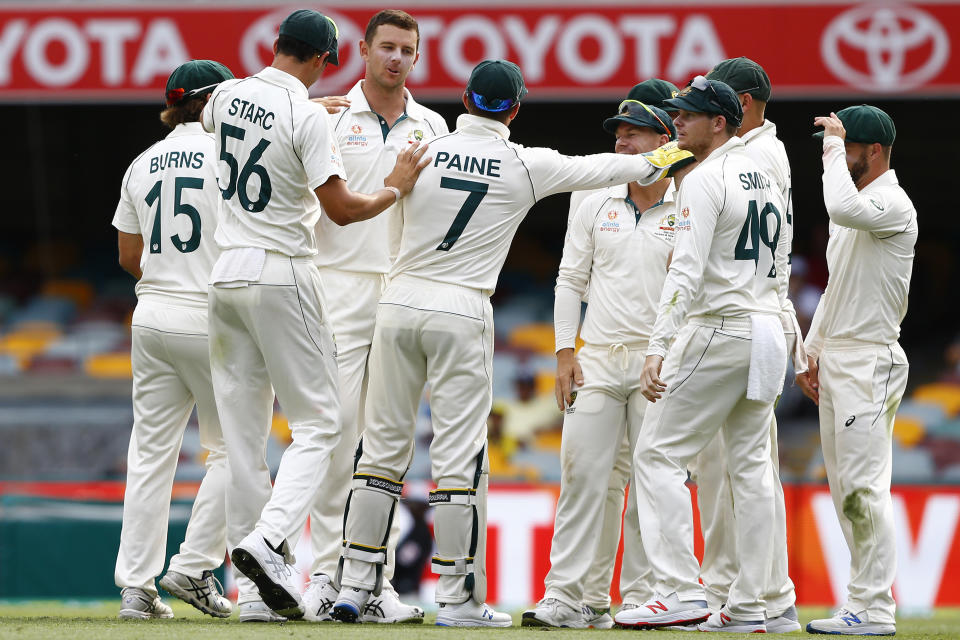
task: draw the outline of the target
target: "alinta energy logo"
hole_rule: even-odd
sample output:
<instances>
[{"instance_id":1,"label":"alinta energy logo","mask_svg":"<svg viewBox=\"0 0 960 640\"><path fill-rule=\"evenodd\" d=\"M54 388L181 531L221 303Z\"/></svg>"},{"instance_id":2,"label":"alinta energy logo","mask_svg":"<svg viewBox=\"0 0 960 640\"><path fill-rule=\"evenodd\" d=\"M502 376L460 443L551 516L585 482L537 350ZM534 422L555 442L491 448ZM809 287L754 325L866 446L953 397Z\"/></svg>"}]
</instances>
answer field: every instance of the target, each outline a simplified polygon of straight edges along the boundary
<instances>
[{"instance_id":1,"label":"alinta energy logo","mask_svg":"<svg viewBox=\"0 0 960 640\"><path fill-rule=\"evenodd\" d=\"M363 60L355 50L356 44L363 36L362 30L352 21L344 16L324 9L324 14L329 16L336 23L339 33L338 37L340 66L328 66L321 83L323 88L322 95L332 95L338 91L346 89L359 77L363 69ZM273 58L272 49L278 33L280 23L297 7L293 6L268 13L255 21L247 28L240 40L239 47L240 58L246 72L250 74L256 73L271 63Z\"/></svg>"},{"instance_id":2,"label":"alinta energy logo","mask_svg":"<svg viewBox=\"0 0 960 640\"><path fill-rule=\"evenodd\" d=\"M860 89L881 92L898 92L918 87L936 76L949 60L950 39L942 24L934 17L921 9L903 4L885 2L867 4L849 10L836 17L826 28L821 39L821 55L828 69L838 78Z\"/></svg>"}]
</instances>

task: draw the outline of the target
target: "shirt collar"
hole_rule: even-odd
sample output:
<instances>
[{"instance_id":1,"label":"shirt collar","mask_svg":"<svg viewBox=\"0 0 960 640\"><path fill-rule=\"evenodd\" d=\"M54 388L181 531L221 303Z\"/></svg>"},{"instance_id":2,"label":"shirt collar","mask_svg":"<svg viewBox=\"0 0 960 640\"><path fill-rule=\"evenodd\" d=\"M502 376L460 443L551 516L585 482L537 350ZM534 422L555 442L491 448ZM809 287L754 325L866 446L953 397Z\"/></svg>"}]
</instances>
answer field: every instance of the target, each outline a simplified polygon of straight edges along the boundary
<instances>
[{"instance_id":1,"label":"shirt collar","mask_svg":"<svg viewBox=\"0 0 960 640\"><path fill-rule=\"evenodd\" d=\"M728 152L737 148L742 150L744 147L744 142L739 136L733 136L719 147L709 154L707 158L703 160L700 164L703 165L722 156Z\"/></svg>"},{"instance_id":2,"label":"shirt collar","mask_svg":"<svg viewBox=\"0 0 960 640\"><path fill-rule=\"evenodd\" d=\"M361 79L354 85L346 95L347 98L350 102L350 110L355 113L359 113L366 112L375 113L370 106L362 89L362 84L363 80ZM415 101L408 89L404 86L405 112L407 118L419 121L424 121L426 116L424 107Z\"/></svg>"},{"instance_id":3,"label":"shirt collar","mask_svg":"<svg viewBox=\"0 0 960 640\"><path fill-rule=\"evenodd\" d=\"M768 120L764 120L764 122L759 126L744 134L741 138L745 144L747 144L763 135L768 135L776 137L776 125L772 122Z\"/></svg>"},{"instance_id":4,"label":"shirt collar","mask_svg":"<svg viewBox=\"0 0 960 640\"><path fill-rule=\"evenodd\" d=\"M626 200L629 193L628 188L628 184L624 184L607 187L608 197ZM671 177L669 185L661 200L657 205L667 203L674 202L676 192L675 183Z\"/></svg>"},{"instance_id":5,"label":"shirt collar","mask_svg":"<svg viewBox=\"0 0 960 640\"><path fill-rule=\"evenodd\" d=\"M898 179L893 169L889 169L875 179L861 191L864 192L872 190L876 187L881 187L894 186L899 184Z\"/></svg>"},{"instance_id":6,"label":"shirt collar","mask_svg":"<svg viewBox=\"0 0 960 640\"><path fill-rule=\"evenodd\" d=\"M502 138L508 141L510 133L509 127L499 122L489 118L464 113L457 118L456 129L477 135L494 135Z\"/></svg>"},{"instance_id":7,"label":"shirt collar","mask_svg":"<svg viewBox=\"0 0 960 640\"><path fill-rule=\"evenodd\" d=\"M253 76L266 82L288 89L304 99L309 99L309 94L308 90L301 80L290 74L274 67L267 67Z\"/></svg>"},{"instance_id":8,"label":"shirt collar","mask_svg":"<svg viewBox=\"0 0 960 640\"><path fill-rule=\"evenodd\" d=\"M201 124L199 121L195 122L182 123L176 126L165 138L177 137L187 135L192 135L202 133L206 133Z\"/></svg>"}]
</instances>

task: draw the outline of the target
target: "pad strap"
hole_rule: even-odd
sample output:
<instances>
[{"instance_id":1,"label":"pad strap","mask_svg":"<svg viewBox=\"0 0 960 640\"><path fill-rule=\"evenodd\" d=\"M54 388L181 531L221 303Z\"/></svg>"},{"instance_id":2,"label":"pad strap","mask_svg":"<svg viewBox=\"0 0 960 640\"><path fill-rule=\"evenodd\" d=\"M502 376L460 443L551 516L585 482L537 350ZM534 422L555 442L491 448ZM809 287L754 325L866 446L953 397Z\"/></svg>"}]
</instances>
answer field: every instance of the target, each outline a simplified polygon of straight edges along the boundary
<instances>
[{"instance_id":1,"label":"pad strap","mask_svg":"<svg viewBox=\"0 0 960 640\"><path fill-rule=\"evenodd\" d=\"M473 573L474 569L474 558L470 557L451 559L444 559L434 555L431 560L431 569L433 573L440 575L468 575Z\"/></svg>"},{"instance_id":2,"label":"pad strap","mask_svg":"<svg viewBox=\"0 0 960 640\"><path fill-rule=\"evenodd\" d=\"M370 563L379 564L385 564L386 560L386 546L370 546L344 540L342 556L348 558Z\"/></svg>"},{"instance_id":3,"label":"pad strap","mask_svg":"<svg viewBox=\"0 0 960 640\"><path fill-rule=\"evenodd\" d=\"M439 506L445 504L455 504L472 506L476 505L476 488L449 488L447 489L438 489L430 491L428 500L429 506Z\"/></svg>"},{"instance_id":4,"label":"pad strap","mask_svg":"<svg viewBox=\"0 0 960 640\"><path fill-rule=\"evenodd\" d=\"M402 496L403 482L398 482L386 477L372 474L360 473L354 473L352 485L353 489L369 489L379 491L387 494L395 498L399 498Z\"/></svg>"}]
</instances>

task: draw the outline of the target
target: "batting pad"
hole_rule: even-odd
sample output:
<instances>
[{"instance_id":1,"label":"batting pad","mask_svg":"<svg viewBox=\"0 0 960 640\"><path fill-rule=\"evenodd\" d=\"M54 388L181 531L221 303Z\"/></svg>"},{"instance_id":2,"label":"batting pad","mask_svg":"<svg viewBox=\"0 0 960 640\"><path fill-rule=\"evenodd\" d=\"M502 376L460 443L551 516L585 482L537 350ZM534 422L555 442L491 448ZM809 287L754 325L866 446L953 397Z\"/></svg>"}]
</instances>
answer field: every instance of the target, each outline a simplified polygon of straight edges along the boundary
<instances>
[{"instance_id":1,"label":"batting pad","mask_svg":"<svg viewBox=\"0 0 960 640\"><path fill-rule=\"evenodd\" d=\"M375 584L359 585L370 590L378 596L382 585L382 568L386 561L387 542L396 504L402 492L403 483L381 476L356 472L353 477L353 486L346 508L343 547L337 578L338 585L342 579L345 562L350 561L372 565L375 572Z\"/></svg>"}]
</instances>

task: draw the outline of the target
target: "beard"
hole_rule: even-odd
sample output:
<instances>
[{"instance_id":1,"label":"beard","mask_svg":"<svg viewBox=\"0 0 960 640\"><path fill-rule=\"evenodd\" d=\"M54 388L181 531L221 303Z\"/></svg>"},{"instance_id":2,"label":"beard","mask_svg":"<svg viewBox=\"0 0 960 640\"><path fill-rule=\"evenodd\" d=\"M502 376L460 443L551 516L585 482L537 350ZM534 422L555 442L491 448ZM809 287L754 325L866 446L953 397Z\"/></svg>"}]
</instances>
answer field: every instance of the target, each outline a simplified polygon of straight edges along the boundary
<instances>
[{"instance_id":1,"label":"beard","mask_svg":"<svg viewBox=\"0 0 960 640\"><path fill-rule=\"evenodd\" d=\"M864 151L857 160L852 167L849 168L850 175L855 184L859 184L860 179L869 172L869 164L867 158L866 151Z\"/></svg>"}]
</instances>

